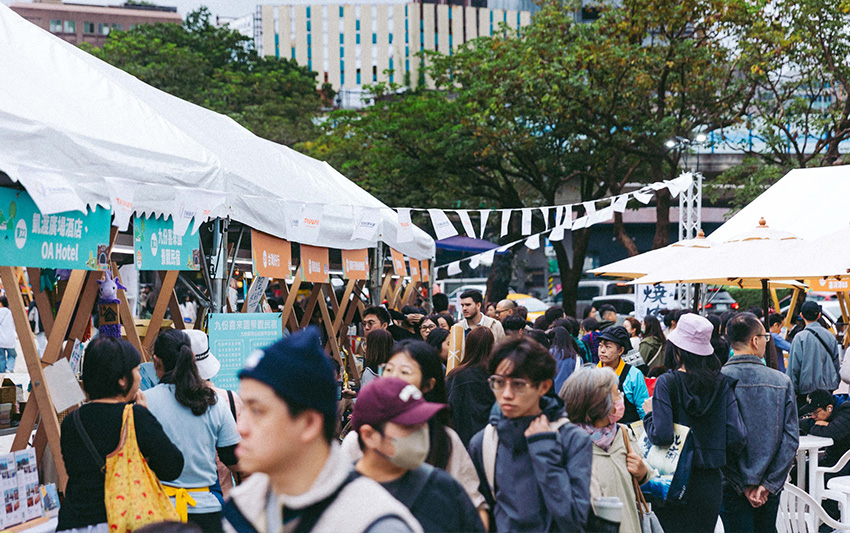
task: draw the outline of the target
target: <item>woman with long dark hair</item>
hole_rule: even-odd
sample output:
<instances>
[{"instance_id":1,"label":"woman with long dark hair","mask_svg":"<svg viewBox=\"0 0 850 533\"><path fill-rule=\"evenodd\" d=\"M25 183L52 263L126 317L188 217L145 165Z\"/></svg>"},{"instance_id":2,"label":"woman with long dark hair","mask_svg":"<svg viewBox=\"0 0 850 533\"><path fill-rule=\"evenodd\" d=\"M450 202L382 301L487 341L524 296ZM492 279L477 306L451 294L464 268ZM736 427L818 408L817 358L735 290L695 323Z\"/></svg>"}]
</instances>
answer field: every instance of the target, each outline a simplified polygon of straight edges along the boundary
<instances>
[{"instance_id":1,"label":"woman with long dark hair","mask_svg":"<svg viewBox=\"0 0 850 533\"><path fill-rule=\"evenodd\" d=\"M225 403L217 401L217 394L199 375L188 335L179 330L167 330L159 334L154 344L154 365L161 384L145 392L149 408L163 426L166 433L185 453L185 465L179 478L166 484L166 491L177 498L178 503L186 501L187 493L197 503L187 509L189 521L195 523L205 531L221 531L221 502L208 490L218 482L216 452L223 463L230 467L236 465L235 449L240 440L233 417Z\"/></svg>"},{"instance_id":2,"label":"woman with long dark hair","mask_svg":"<svg viewBox=\"0 0 850 533\"><path fill-rule=\"evenodd\" d=\"M184 457L145 405L145 395L138 391L141 379L139 372L140 354L128 341L113 337L98 337L87 346L82 365L82 383L89 401L71 415L65 418L61 427L61 449L68 476L65 498L59 513L58 531L77 530L107 533L108 529L104 490L105 480L101 462L96 462L85 443L86 435L91 441L102 460L118 448L121 438L124 410L127 403L134 402L133 417L139 449L153 471L162 482L177 479L184 467Z\"/></svg>"},{"instance_id":3,"label":"woman with long dark hair","mask_svg":"<svg viewBox=\"0 0 850 533\"><path fill-rule=\"evenodd\" d=\"M445 470L461 484L487 526L487 514L485 501L478 489L480 481L474 466L462 442L455 431L451 429L448 414L437 414L429 420L429 452L425 462L431 465ZM390 360L382 367L381 376L399 378L418 388L426 401L436 403L447 403L445 380L442 365L435 351L425 342L410 339L398 342L395 346ZM363 455L358 442L357 433L352 431L345 438L342 443L342 450L355 462Z\"/></svg>"},{"instance_id":4,"label":"woman with long dark hair","mask_svg":"<svg viewBox=\"0 0 850 533\"><path fill-rule=\"evenodd\" d=\"M449 330L440 327L431 331L426 341L437 353L444 366L447 361L449 353L450 334Z\"/></svg>"},{"instance_id":5,"label":"woman with long dark hair","mask_svg":"<svg viewBox=\"0 0 850 533\"><path fill-rule=\"evenodd\" d=\"M392 335L388 330L382 329L373 329L366 337L366 346L364 356L364 366L360 381L361 388L377 377L378 377L379 367L388 361L391 354L394 341Z\"/></svg>"},{"instance_id":6,"label":"woman with long dark hair","mask_svg":"<svg viewBox=\"0 0 850 533\"><path fill-rule=\"evenodd\" d=\"M476 328L470 332L466 339L464 360L447 375L446 383L453 427L466 447L475 434L486 426L490 411L495 401L495 397L488 383L489 374L487 370L495 339L489 328Z\"/></svg>"},{"instance_id":7,"label":"woman with long dark hair","mask_svg":"<svg viewBox=\"0 0 850 533\"><path fill-rule=\"evenodd\" d=\"M643 360L650 368L658 366L664 363L664 348L666 340L661 327L660 322L654 315L646 315L643 320L642 337L639 346L639 352Z\"/></svg>"},{"instance_id":8,"label":"woman with long dark hair","mask_svg":"<svg viewBox=\"0 0 850 533\"><path fill-rule=\"evenodd\" d=\"M720 365L710 341L714 327L707 319L692 313L682 315L668 338L668 351L673 369L658 378L652 399L645 402L644 408L648 413L643 421L647 436L653 444L664 446L672 444L674 439L674 423L690 427L694 451L692 467L686 493L686 505L653 506L665 532L670 533L681 531L710 533L714 531L722 501L722 483L721 468L726 465L727 453L737 453L745 443L746 433L733 390L735 381L720 372Z\"/></svg>"},{"instance_id":9,"label":"woman with long dark hair","mask_svg":"<svg viewBox=\"0 0 850 533\"><path fill-rule=\"evenodd\" d=\"M554 358L557 364L557 370L554 382L553 390L557 395L564 383L574 371L581 367L582 362L577 344L566 328L559 326L555 326L547 334L550 340L550 345L549 352Z\"/></svg>"}]
</instances>

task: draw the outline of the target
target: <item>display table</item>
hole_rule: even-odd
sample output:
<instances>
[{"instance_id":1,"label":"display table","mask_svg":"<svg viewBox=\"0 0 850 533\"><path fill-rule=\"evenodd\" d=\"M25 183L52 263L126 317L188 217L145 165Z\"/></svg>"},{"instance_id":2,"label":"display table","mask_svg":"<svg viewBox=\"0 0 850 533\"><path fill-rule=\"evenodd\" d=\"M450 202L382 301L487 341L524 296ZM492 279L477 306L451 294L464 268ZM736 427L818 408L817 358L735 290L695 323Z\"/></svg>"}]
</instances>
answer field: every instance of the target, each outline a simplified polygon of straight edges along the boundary
<instances>
[{"instance_id":1,"label":"display table","mask_svg":"<svg viewBox=\"0 0 850 533\"><path fill-rule=\"evenodd\" d=\"M817 487L816 478L816 473L818 465L818 455L820 450L833 445L833 440L829 438L806 435L800 437L797 454L797 478L796 483L802 490L806 490L805 480L806 462L806 455L808 452L808 492L816 501L820 501L820 492L824 487Z\"/></svg>"}]
</instances>

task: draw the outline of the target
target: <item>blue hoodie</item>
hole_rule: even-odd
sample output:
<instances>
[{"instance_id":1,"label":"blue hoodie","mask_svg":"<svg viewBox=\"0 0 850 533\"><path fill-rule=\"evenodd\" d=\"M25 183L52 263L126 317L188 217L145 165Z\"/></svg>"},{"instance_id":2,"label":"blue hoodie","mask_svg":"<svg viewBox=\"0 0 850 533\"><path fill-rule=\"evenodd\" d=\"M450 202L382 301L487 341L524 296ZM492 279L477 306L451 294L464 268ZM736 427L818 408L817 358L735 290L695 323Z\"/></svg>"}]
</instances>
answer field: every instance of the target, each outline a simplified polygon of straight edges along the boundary
<instances>
[{"instance_id":1,"label":"blue hoodie","mask_svg":"<svg viewBox=\"0 0 850 533\"><path fill-rule=\"evenodd\" d=\"M524 433L535 416L507 419L496 404L491 412L489 424L495 426L499 438L495 469L495 499L488 486L482 461L483 429L470 440L469 451L481 481L480 490L493 510L496 531L554 531L583 532L590 507L590 485L592 461L592 443L586 434L570 423L561 426L558 431L538 434L526 438ZM540 407L552 423L566 415L556 399L543 396Z\"/></svg>"}]
</instances>

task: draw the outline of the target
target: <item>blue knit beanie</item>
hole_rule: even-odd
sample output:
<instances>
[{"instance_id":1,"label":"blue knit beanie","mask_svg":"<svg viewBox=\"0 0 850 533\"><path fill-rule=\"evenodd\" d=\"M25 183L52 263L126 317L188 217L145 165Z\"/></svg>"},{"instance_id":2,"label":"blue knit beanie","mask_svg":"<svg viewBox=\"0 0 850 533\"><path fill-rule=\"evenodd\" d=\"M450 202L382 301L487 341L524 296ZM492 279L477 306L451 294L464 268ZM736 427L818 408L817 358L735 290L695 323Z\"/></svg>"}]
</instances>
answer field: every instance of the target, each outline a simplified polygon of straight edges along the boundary
<instances>
[{"instance_id":1,"label":"blue knit beanie","mask_svg":"<svg viewBox=\"0 0 850 533\"><path fill-rule=\"evenodd\" d=\"M313 325L278 341L265 349L254 352L248 359L244 368L239 374L239 379L254 379L271 387L285 402L307 408L314 409L327 416L336 416L337 406L336 396L337 392L334 371L330 358L323 350L318 329Z\"/></svg>"}]
</instances>

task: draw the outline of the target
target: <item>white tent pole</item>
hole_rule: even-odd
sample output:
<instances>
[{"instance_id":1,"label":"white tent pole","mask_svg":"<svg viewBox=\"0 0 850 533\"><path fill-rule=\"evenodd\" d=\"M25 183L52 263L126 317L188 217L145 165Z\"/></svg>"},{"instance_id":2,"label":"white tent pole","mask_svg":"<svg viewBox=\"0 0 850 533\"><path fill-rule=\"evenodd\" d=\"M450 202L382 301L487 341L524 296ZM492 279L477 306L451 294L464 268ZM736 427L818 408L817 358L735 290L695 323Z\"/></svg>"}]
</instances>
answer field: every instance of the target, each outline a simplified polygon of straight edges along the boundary
<instances>
[{"instance_id":1,"label":"white tent pole","mask_svg":"<svg viewBox=\"0 0 850 533\"><path fill-rule=\"evenodd\" d=\"M214 223L212 270L213 285L212 312L217 313L221 313L224 308L224 299L227 293L224 286L227 273L225 260L227 244L227 231L222 231L222 226L226 223L219 218L217 218Z\"/></svg>"}]
</instances>

